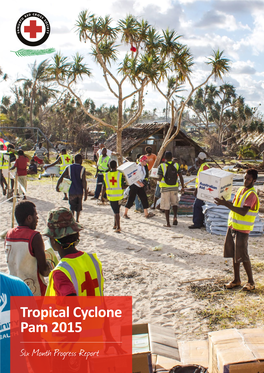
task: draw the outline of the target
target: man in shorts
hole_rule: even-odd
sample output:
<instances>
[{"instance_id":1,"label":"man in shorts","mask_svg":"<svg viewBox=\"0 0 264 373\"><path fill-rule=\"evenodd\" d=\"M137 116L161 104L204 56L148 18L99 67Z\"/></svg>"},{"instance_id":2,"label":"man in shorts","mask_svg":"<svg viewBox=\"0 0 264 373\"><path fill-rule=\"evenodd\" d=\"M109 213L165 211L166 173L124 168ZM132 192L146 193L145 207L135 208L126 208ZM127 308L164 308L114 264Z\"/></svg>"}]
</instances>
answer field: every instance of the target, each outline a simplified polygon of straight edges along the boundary
<instances>
[{"instance_id":1,"label":"man in shorts","mask_svg":"<svg viewBox=\"0 0 264 373\"><path fill-rule=\"evenodd\" d=\"M229 214L228 225L228 230L226 236L224 247L224 258L233 258L234 280L225 285L226 289L231 289L241 285L240 274L240 263L243 263L248 279L248 282L243 286L243 290L247 291L251 291L255 289L250 259L248 253L248 243L249 233L253 230L254 222L259 210L259 200L254 185L258 176L258 172L254 169L248 169L244 177L244 186L238 189L233 201L227 201L222 197L221 199L215 198L215 204L225 206L231 210Z\"/></svg>"},{"instance_id":2,"label":"man in shorts","mask_svg":"<svg viewBox=\"0 0 264 373\"><path fill-rule=\"evenodd\" d=\"M58 180L57 184L56 189L59 193L59 186L65 177L72 181L69 191L69 203L72 213L76 212L76 221L79 222L79 217L82 209L82 205L83 193L84 195L84 201L88 200L87 199L87 190L86 173L85 169L82 165L82 157L81 154L75 155L75 163L71 164L72 165L67 166L63 173Z\"/></svg>"},{"instance_id":3,"label":"man in shorts","mask_svg":"<svg viewBox=\"0 0 264 373\"><path fill-rule=\"evenodd\" d=\"M169 218L170 210L171 205L174 213L173 226L178 224L177 218L178 200L178 177L180 178L182 189L182 194L184 191L184 183L179 165L178 163L172 163L172 154L169 150L165 154L165 163L161 163L158 169L158 174L160 182L159 186L161 190L161 198L160 209L165 210L166 222L166 227L171 227ZM177 178L175 184L171 185L166 184L165 179L166 172L169 164L173 164L177 171Z\"/></svg>"},{"instance_id":4,"label":"man in shorts","mask_svg":"<svg viewBox=\"0 0 264 373\"><path fill-rule=\"evenodd\" d=\"M117 164L115 160L110 161L110 171L104 174L104 181L102 195L101 200L104 201L103 197L105 192L106 192L107 197L110 202L111 207L114 213L114 224L113 228L117 234L121 232L120 223L120 203L123 198L123 190L125 182L124 176L121 172L117 170Z\"/></svg>"}]
</instances>

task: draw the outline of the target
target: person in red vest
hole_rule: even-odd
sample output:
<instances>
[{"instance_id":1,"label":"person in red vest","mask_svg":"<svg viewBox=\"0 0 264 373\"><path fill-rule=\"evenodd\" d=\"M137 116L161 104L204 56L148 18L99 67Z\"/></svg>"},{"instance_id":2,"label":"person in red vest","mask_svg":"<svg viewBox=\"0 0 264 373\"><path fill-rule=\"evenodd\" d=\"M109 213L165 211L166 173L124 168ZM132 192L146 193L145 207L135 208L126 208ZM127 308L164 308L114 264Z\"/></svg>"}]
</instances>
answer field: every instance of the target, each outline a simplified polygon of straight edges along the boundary
<instances>
[{"instance_id":1,"label":"person in red vest","mask_svg":"<svg viewBox=\"0 0 264 373\"><path fill-rule=\"evenodd\" d=\"M24 150L19 150L17 154L18 154L18 158L16 159L15 163L10 169L10 170L17 169L18 183L18 192L23 194L23 199L26 200L26 193L25 195L27 188L27 165L29 161L29 160L25 155L23 151Z\"/></svg>"}]
</instances>

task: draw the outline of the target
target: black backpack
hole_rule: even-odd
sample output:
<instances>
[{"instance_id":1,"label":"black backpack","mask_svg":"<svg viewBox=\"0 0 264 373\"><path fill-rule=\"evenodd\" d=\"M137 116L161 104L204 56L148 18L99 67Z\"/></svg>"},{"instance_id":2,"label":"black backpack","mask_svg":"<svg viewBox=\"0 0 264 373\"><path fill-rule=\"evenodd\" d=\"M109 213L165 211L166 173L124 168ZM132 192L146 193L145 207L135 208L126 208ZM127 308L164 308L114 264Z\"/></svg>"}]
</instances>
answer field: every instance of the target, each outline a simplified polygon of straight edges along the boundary
<instances>
[{"instance_id":1,"label":"black backpack","mask_svg":"<svg viewBox=\"0 0 264 373\"><path fill-rule=\"evenodd\" d=\"M166 161L167 169L164 178L166 184L169 185L175 185L177 181L177 177L178 173L176 168L174 164L175 163L167 163Z\"/></svg>"},{"instance_id":2,"label":"black backpack","mask_svg":"<svg viewBox=\"0 0 264 373\"><path fill-rule=\"evenodd\" d=\"M208 370L205 368L201 366L197 365L188 365L182 366L176 365L178 366L174 366L169 372L170 373L208 373Z\"/></svg>"}]
</instances>

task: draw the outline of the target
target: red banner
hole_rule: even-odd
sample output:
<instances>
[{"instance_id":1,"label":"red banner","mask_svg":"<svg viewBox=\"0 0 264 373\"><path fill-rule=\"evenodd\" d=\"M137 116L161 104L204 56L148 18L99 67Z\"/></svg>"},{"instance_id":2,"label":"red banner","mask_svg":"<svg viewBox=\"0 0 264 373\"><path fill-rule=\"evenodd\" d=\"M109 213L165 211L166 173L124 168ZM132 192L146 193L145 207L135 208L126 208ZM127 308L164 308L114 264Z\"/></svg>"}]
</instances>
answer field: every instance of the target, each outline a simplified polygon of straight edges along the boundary
<instances>
[{"instance_id":1,"label":"red banner","mask_svg":"<svg viewBox=\"0 0 264 373\"><path fill-rule=\"evenodd\" d=\"M11 297L11 373L51 373L100 373L104 372L127 373L132 373L132 297Z\"/></svg>"}]
</instances>

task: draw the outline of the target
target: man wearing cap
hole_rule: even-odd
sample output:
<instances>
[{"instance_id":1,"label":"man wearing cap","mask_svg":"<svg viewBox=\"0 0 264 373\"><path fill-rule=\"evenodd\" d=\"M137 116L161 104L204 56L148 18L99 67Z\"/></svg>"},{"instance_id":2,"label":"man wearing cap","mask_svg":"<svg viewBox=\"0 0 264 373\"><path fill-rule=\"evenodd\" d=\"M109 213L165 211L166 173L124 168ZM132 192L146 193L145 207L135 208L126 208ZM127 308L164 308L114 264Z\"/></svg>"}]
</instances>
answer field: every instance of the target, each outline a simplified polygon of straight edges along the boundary
<instances>
[{"instance_id":1,"label":"man wearing cap","mask_svg":"<svg viewBox=\"0 0 264 373\"><path fill-rule=\"evenodd\" d=\"M59 253L61 260L49 276L49 283L45 296L68 296L72 295L83 296L103 296L103 289L104 279L102 273L102 266L96 254L90 254L77 250L76 246L79 242L79 233L83 228L80 224L76 222L71 211L66 208L61 207L50 211L48 216L47 225L43 234L49 237L53 249Z\"/></svg>"},{"instance_id":2,"label":"man wearing cap","mask_svg":"<svg viewBox=\"0 0 264 373\"><path fill-rule=\"evenodd\" d=\"M158 173L160 184L161 192L161 196L160 209L165 210L166 222L167 223L166 227L171 227L169 218L170 208L172 206L174 214L173 225L177 225L178 223L177 219L178 197L178 178L173 185L166 184L165 177L168 167L170 164L174 166L177 172L174 176L179 176L181 183L182 188L182 192L184 192L184 183L179 165L178 163L172 163L172 154L169 150L165 154L165 162L160 164L158 169Z\"/></svg>"},{"instance_id":3,"label":"man wearing cap","mask_svg":"<svg viewBox=\"0 0 264 373\"><path fill-rule=\"evenodd\" d=\"M203 226L204 222L204 216L202 208L203 204L204 206L204 201L200 200L201 199L196 198L195 201L193 208L193 225L192 225L187 228L192 229L199 229ZM205 162L206 158L206 154L204 152L200 152L198 155L198 162L200 166L197 175L195 184L195 188L196 188L194 193L195 197L197 196L198 187L199 183L199 175L201 171L204 171L210 168L208 164Z\"/></svg>"}]
</instances>

